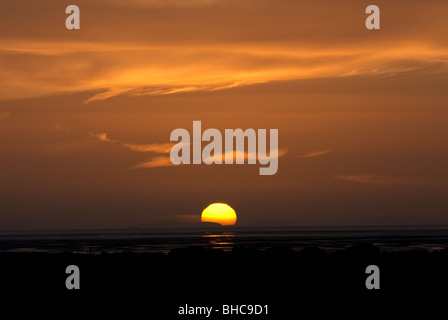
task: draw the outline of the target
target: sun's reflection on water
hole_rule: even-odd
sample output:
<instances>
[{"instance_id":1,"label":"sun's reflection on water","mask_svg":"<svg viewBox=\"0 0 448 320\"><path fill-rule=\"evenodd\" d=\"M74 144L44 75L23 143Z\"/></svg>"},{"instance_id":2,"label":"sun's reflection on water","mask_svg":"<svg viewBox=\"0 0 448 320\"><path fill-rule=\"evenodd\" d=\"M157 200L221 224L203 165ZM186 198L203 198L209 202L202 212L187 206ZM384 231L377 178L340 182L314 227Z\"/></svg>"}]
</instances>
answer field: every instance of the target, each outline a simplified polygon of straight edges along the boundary
<instances>
[{"instance_id":1,"label":"sun's reflection on water","mask_svg":"<svg viewBox=\"0 0 448 320\"><path fill-rule=\"evenodd\" d=\"M216 232L214 233L207 233L202 236L202 237L212 249L220 249L226 251L230 251L233 247L235 243L234 241L235 233L233 232Z\"/></svg>"}]
</instances>

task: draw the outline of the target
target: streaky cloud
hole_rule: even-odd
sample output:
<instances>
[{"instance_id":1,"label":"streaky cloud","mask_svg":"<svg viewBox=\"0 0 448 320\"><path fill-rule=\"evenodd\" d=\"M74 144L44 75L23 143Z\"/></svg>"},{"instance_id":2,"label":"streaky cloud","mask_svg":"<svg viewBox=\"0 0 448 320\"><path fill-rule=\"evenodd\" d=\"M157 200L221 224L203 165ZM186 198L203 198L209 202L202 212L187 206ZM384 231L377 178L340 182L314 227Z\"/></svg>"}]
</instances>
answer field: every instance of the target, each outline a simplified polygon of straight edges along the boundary
<instances>
[{"instance_id":1,"label":"streaky cloud","mask_svg":"<svg viewBox=\"0 0 448 320\"><path fill-rule=\"evenodd\" d=\"M159 167L174 166L169 156L157 156L143 163L134 166L133 169L154 168ZM237 151L233 151L229 153L217 153L215 157L221 157L224 164L225 158L232 157L235 159L242 156L246 160L250 158L259 159L267 159L267 157L258 157L257 154L251 154L247 152ZM143 152L170 153L171 147L167 150L168 144L155 144L151 145L144 145L140 146L140 150L148 150L139 152ZM283 156L287 153L287 149L284 148L276 150L279 158ZM138 151L139 147L133 150ZM202 160L207 160L206 158Z\"/></svg>"},{"instance_id":2,"label":"streaky cloud","mask_svg":"<svg viewBox=\"0 0 448 320\"><path fill-rule=\"evenodd\" d=\"M138 164L133 167L135 169L152 168L161 167L174 166L169 156L158 156L153 158L148 161Z\"/></svg>"},{"instance_id":3,"label":"streaky cloud","mask_svg":"<svg viewBox=\"0 0 448 320\"><path fill-rule=\"evenodd\" d=\"M391 47L380 51L373 51L367 46L348 46L344 49L320 47L305 47L298 45L261 43L247 44L235 43L188 46L184 44L161 45L157 44L142 46L105 42L103 49L96 43L81 43L79 48L75 43L59 44L59 49L55 44L47 42L36 42L0 43L1 64L3 72L0 76L0 100L5 100L49 96L61 94L94 91L84 102L88 104L124 95L131 96L158 96L196 92L212 92L268 82L302 80L306 79L387 76L385 77L403 76L410 77L434 75L445 79L448 74L448 57L444 49L425 44L413 45L398 42ZM70 66L71 77L62 77L68 65ZM79 61L80 49L84 60ZM5 45L8 50L1 50Z\"/></svg>"},{"instance_id":4,"label":"streaky cloud","mask_svg":"<svg viewBox=\"0 0 448 320\"><path fill-rule=\"evenodd\" d=\"M149 152L165 154L169 154L171 150L171 148L176 144L172 143L163 143L143 144L128 144L126 143L122 145L133 151L142 152Z\"/></svg>"},{"instance_id":5,"label":"streaky cloud","mask_svg":"<svg viewBox=\"0 0 448 320\"><path fill-rule=\"evenodd\" d=\"M90 136L90 137L98 140L102 142L116 143L120 141L117 140L113 140L109 139L107 133L92 133L91 131Z\"/></svg>"},{"instance_id":6,"label":"streaky cloud","mask_svg":"<svg viewBox=\"0 0 448 320\"><path fill-rule=\"evenodd\" d=\"M331 150L329 149L326 149L322 150L313 150L304 154L294 156L297 158L309 158L318 157L324 155L325 155L331 152Z\"/></svg>"}]
</instances>

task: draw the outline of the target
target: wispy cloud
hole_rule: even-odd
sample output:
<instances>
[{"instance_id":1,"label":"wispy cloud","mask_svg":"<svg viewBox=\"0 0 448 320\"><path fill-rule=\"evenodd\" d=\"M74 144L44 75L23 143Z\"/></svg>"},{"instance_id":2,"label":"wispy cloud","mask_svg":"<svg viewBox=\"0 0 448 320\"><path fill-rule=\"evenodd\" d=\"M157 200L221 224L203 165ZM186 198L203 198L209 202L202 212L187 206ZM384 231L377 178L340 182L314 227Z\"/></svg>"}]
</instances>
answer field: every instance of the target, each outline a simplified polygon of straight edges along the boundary
<instances>
[{"instance_id":1,"label":"wispy cloud","mask_svg":"<svg viewBox=\"0 0 448 320\"><path fill-rule=\"evenodd\" d=\"M406 8L397 3L389 3L388 11L399 11L406 16L421 11L420 20L406 26L407 32L403 32L403 20L389 21L387 33L381 32L381 37L373 41L364 33L363 15L348 1L341 2L336 6L329 0L303 7L298 1L288 1L288 5L280 6L276 0L245 0L244 4L237 1L220 0L93 0L88 2L86 11L103 10L104 15L89 20L89 27L83 31L82 41L63 40L51 21L42 21L37 13L41 11L54 15L60 10L49 1L42 3L37 1L17 0L6 5L2 12L8 15L8 11L20 13L23 19L8 18L8 33L0 39L0 100L31 98L69 93L90 92L85 102L91 103L119 96L165 95L204 91L208 92L234 88L258 83L306 79L379 76L425 76L432 75L446 79L448 68L445 15L448 5L445 1L434 1L430 7L419 1L410 1ZM21 25L27 20L31 25L39 21L40 27L50 31L36 37ZM314 12L321 12L324 25L315 20ZM111 21L120 21L119 26L111 24L104 28ZM241 19L244 14L250 14L251 19ZM15 11L27 5L28 11Z\"/></svg>"},{"instance_id":2,"label":"wispy cloud","mask_svg":"<svg viewBox=\"0 0 448 320\"><path fill-rule=\"evenodd\" d=\"M251 153L244 151L231 151L229 152L223 153L219 153L219 152L215 154L215 158L221 158L221 159L224 164L225 159L233 157L234 161L235 162L237 158L242 158L247 162L248 159L252 159L260 161L265 161L269 159L268 156L264 156L260 157L255 153ZM287 149L285 148L281 148L283 149L273 150L273 154L277 154L278 158L282 157L283 156L287 153ZM212 160L212 157L208 158L202 160L204 161L208 161Z\"/></svg>"},{"instance_id":3,"label":"wispy cloud","mask_svg":"<svg viewBox=\"0 0 448 320\"><path fill-rule=\"evenodd\" d=\"M175 85L171 87L160 88L156 87L140 87L128 88L130 87L121 88L117 87L111 88L104 92L101 92L90 97L83 101L88 104L97 101L105 100L107 99L125 94L132 97L145 96L159 96L192 92L211 92L230 89L242 86L248 86L250 85L268 82L263 80L247 80L245 81L241 81L229 83L220 83L205 85L190 86L188 85Z\"/></svg>"},{"instance_id":4,"label":"wispy cloud","mask_svg":"<svg viewBox=\"0 0 448 320\"><path fill-rule=\"evenodd\" d=\"M92 133L91 131L90 136L90 137L98 140L102 142L116 143L120 141L117 140L113 140L109 139L107 133Z\"/></svg>"},{"instance_id":5,"label":"wispy cloud","mask_svg":"<svg viewBox=\"0 0 448 320\"><path fill-rule=\"evenodd\" d=\"M435 183L435 181L426 178L407 176L395 176L375 174L354 174L350 175L339 175L334 177L337 179L357 183L382 186L391 185L415 186L422 185L431 185Z\"/></svg>"},{"instance_id":6,"label":"wispy cloud","mask_svg":"<svg viewBox=\"0 0 448 320\"><path fill-rule=\"evenodd\" d=\"M226 153L216 153L215 156L217 158L221 158L223 164L225 161L226 157L228 158L233 156L235 162L238 157L244 158L246 164L249 158L254 159L259 161L268 160L268 156L258 157L256 153L252 153L237 151L233 151ZM173 165L169 156L156 156L147 161L132 167L136 169L162 167L169 166ZM170 153L172 145L170 144L153 144L149 145L143 145L139 146L131 145L132 146L131 150L142 152L166 153ZM282 157L287 153L287 149L281 149L277 150L272 151L278 154L278 158ZM202 161L207 161L212 160L212 158L206 158Z\"/></svg>"},{"instance_id":7,"label":"wispy cloud","mask_svg":"<svg viewBox=\"0 0 448 320\"><path fill-rule=\"evenodd\" d=\"M126 144L125 142L124 146L129 149L134 151L141 152L145 152L162 153L162 154L166 153L170 153L171 149L175 144L176 143L163 143L143 144Z\"/></svg>"},{"instance_id":8,"label":"wispy cloud","mask_svg":"<svg viewBox=\"0 0 448 320\"><path fill-rule=\"evenodd\" d=\"M128 93L133 90L132 89L132 88L123 87L125 88L116 87L112 87L105 91L101 92L94 95L84 100L85 104L89 104L95 101L105 100L110 98L119 96L123 94Z\"/></svg>"},{"instance_id":9,"label":"wispy cloud","mask_svg":"<svg viewBox=\"0 0 448 320\"><path fill-rule=\"evenodd\" d=\"M445 50L422 46L416 47L404 45L373 52L370 48L359 47L343 50L338 49L301 47L288 44L281 45L267 44L243 45L236 43L189 46L185 45L124 46L117 44L104 43L104 48L98 48L96 44L76 43L61 43L57 47L49 43L28 42L13 44L9 49L0 51L3 74L0 78L0 100L52 95L72 92L97 91L84 101L90 103L123 95L134 96L157 95L167 95L203 91L210 92L267 82L336 77L347 77L367 75L372 76L378 75L387 76L413 72L417 75L429 72L443 74L448 70L448 60ZM65 73L69 64L71 77L66 79L60 76ZM85 50L82 54L82 64L79 57L79 50ZM407 52L404 62L402 55ZM62 52L60 46L66 46Z\"/></svg>"},{"instance_id":10,"label":"wispy cloud","mask_svg":"<svg viewBox=\"0 0 448 320\"><path fill-rule=\"evenodd\" d=\"M130 150L137 152L147 152L157 154L170 154L171 149L176 143L163 143L141 144L121 143L119 144ZM169 156L156 156L146 161L131 167L135 169L152 168L169 166L173 165ZM107 133L90 133L90 136L102 142L116 143L120 142L117 140L112 140L108 137Z\"/></svg>"},{"instance_id":11,"label":"wispy cloud","mask_svg":"<svg viewBox=\"0 0 448 320\"><path fill-rule=\"evenodd\" d=\"M294 157L301 158L309 158L318 157L324 155L325 155L331 152L331 150L329 149L325 149L321 150L315 150L305 153L306 154L297 155Z\"/></svg>"},{"instance_id":12,"label":"wispy cloud","mask_svg":"<svg viewBox=\"0 0 448 320\"><path fill-rule=\"evenodd\" d=\"M163 143L141 144L134 144L124 143L123 146L133 151L140 152L148 152L156 154L170 154L171 149L176 143ZM131 168L138 169L151 168L171 166L173 165L171 161L170 156L162 155L164 156L156 156L142 163L136 165Z\"/></svg>"},{"instance_id":13,"label":"wispy cloud","mask_svg":"<svg viewBox=\"0 0 448 320\"><path fill-rule=\"evenodd\" d=\"M171 162L171 160L169 156L158 156L140 164L134 166L133 168L138 169L149 168L162 167L171 166L175 165Z\"/></svg>"}]
</instances>

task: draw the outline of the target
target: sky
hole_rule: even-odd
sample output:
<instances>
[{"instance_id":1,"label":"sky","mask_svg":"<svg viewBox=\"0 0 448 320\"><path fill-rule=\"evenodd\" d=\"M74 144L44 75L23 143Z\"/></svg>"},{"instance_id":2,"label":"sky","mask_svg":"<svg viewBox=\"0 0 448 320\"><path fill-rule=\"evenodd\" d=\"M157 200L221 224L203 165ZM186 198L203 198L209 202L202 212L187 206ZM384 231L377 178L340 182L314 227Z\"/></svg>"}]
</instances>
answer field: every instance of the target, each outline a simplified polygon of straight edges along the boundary
<instances>
[{"instance_id":1,"label":"sky","mask_svg":"<svg viewBox=\"0 0 448 320\"><path fill-rule=\"evenodd\" d=\"M448 3L442 0L418 1L369 1L182 0L76 1L81 17L80 30L66 30L65 25L67 3L52 0L0 2L0 230L84 229L142 227L191 226L199 223L202 210L214 201L228 203L238 212L237 226L448 225L448 110L448 25L446 21ZM170 133L178 127L191 131L194 120L201 120L203 129L278 129L280 155L277 174L270 176L259 176L259 165L172 165L169 159ZM381 15L381 30L367 30L365 8L371 4L379 5Z\"/></svg>"}]
</instances>

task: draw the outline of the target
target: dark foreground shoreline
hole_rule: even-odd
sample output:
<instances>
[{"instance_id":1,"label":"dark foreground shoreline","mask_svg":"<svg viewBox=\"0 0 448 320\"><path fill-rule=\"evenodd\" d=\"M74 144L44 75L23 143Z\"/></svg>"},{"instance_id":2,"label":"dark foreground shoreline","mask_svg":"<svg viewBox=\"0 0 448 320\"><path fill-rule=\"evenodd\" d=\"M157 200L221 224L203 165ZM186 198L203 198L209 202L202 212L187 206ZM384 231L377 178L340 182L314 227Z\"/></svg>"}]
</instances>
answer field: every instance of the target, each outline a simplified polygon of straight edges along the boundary
<instances>
[{"instance_id":1,"label":"dark foreground shoreline","mask_svg":"<svg viewBox=\"0 0 448 320\"><path fill-rule=\"evenodd\" d=\"M130 313L146 310L146 314L159 315L154 319L205 319L204 315L194 316L178 315L179 306L192 305L252 304L269 305L269 315L235 316L211 315L210 319L278 319L297 318L305 311L324 313L331 310L344 314L354 312L353 306L367 308L370 313L386 308L399 310L405 302L407 310L418 307L431 308L438 298L447 298L448 278L448 249L430 252L423 250L411 250L392 252L382 252L371 244L361 244L330 253L312 246L297 252L287 247L273 247L266 250L258 250L253 248L235 247L230 252L194 247L175 249L168 253L128 253L76 254L68 252L50 254L33 252L15 253L0 253L1 289L8 294L6 301L29 303L56 303L60 306L74 305L78 311L87 308L92 311L121 310ZM77 265L80 270L80 290L68 290L65 286L66 275L65 270L68 265ZM368 290L365 285L368 265L377 265L380 269L380 290Z\"/></svg>"}]
</instances>

